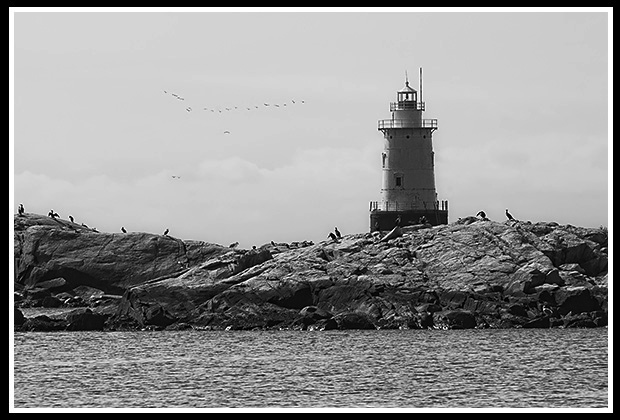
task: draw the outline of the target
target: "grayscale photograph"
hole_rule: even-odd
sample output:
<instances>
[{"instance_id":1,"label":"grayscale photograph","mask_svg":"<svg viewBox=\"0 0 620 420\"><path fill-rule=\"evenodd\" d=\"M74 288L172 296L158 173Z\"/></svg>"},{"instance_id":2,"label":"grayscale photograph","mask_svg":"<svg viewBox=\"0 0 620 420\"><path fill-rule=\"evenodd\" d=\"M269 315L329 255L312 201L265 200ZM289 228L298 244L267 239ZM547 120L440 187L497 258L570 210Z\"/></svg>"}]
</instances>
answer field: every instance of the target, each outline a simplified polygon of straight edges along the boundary
<instances>
[{"instance_id":1,"label":"grayscale photograph","mask_svg":"<svg viewBox=\"0 0 620 420\"><path fill-rule=\"evenodd\" d=\"M13 413L70 412L246 412L394 412L613 412L613 334L612 261L613 11L611 7L522 8L352 7L92 7L9 7L9 21L9 269L9 411Z\"/></svg>"}]
</instances>

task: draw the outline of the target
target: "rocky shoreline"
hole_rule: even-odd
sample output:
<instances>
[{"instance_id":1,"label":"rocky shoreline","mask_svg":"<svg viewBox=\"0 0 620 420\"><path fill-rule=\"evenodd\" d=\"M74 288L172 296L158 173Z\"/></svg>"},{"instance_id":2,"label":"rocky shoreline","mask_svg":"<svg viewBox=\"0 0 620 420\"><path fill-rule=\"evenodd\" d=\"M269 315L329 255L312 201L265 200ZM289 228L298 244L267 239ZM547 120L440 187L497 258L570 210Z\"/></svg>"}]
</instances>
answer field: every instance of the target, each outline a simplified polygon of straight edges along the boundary
<instances>
[{"instance_id":1,"label":"rocky shoreline","mask_svg":"<svg viewBox=\"0 0 620 420\"><path fill-rule=\"evenodd\" d=\"M606 327L608 314L607 229L562 225L552 222L496 221L470 216L449 224L437 226L423 225L407 226L392 232L350 234L337 241L272 243L248 250L148 233L102 233L60 218L27 213L14 216L14 331L94 331L210 329L287 329L310 330L349 329L580 328Z\"/></svg>"}]
</instances>

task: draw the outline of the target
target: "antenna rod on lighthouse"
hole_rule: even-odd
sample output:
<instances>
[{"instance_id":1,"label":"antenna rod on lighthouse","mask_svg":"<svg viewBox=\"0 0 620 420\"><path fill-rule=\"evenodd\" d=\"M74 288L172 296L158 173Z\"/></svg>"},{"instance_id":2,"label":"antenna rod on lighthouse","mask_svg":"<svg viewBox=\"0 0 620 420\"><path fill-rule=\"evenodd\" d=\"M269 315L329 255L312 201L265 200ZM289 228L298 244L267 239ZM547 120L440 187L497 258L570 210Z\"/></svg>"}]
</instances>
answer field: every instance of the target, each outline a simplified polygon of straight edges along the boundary
<instances>
[{"instance_id":1,"label":"antenna rod on lighthouse","mask_svg":"<svg viewBox=\"0 0 620 420\"><path fill-rule=\"evenodd\" d=\"M420 78L419 83L420 99L420 103L422 103L422 67L420 67Z\"/></svg>"}]
</instances>

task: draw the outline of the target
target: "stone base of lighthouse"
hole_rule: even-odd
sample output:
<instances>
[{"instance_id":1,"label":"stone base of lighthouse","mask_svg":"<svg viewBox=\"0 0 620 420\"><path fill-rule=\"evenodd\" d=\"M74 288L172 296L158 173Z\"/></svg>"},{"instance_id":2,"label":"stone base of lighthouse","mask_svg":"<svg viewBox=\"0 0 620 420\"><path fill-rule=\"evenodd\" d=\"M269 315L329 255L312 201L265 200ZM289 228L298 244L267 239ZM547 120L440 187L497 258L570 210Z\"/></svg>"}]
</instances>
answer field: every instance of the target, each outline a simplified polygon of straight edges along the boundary
<instances>
[{"instance_id":1,"label":"stone base of lighthouse","mask_svg":"<svg viewBox=\"0 0 620 420\"><path fill-rule=\"evenodd\" d=\"M419 224L420 219L423 215L427 219L430 224L434 226L448 223L448 210L428 209L421 209L398 211L383 211L378 209L370 212L370 231L388 231L393 229L396 225L396 221L399 215L401 220L400 227Z\"/></svg>"}]
</instances>

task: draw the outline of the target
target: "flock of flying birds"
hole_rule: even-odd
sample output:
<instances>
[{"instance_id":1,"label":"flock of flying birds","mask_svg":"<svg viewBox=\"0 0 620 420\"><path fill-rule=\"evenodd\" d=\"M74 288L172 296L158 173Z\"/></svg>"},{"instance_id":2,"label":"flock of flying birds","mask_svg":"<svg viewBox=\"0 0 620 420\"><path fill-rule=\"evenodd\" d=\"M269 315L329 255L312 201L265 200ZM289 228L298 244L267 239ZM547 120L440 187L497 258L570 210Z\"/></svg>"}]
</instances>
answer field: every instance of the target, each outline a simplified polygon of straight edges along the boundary
<instances>
[{"instance_id":1,"label":"flock of flying birds","mask_svg":"<svg viewBox=\"0 0 620 420\"><path fill-rule=\"evenodd\" d=\"M248 111L261 108L261 106L257 105L253 105L251 106L246 106L238 107L240 106L228 107L220 107L210 108L204 107L203 110L205 111L209 111L213 113L219 113L232 111L236 110L240 110L244 108ZM282 107L286 107L290 103L286 102L279 104L271 104L266 102L261 104L264 107L268 107L272 106L277 108ZM164 94L170 95L180 101L184 101L186 99L178 94L170 92L163 90ZM296 101L291 99L290 104L293 105L299 104L303 104L306 102L303 100ZM191 106L187 106L184 111L191 112L195 110Z\"/></svg>"}]
</instances>

